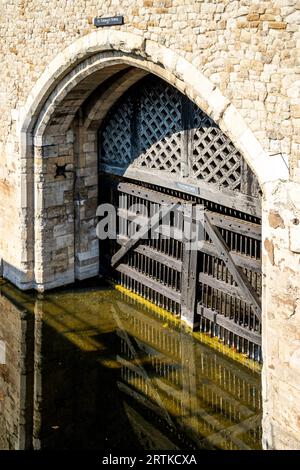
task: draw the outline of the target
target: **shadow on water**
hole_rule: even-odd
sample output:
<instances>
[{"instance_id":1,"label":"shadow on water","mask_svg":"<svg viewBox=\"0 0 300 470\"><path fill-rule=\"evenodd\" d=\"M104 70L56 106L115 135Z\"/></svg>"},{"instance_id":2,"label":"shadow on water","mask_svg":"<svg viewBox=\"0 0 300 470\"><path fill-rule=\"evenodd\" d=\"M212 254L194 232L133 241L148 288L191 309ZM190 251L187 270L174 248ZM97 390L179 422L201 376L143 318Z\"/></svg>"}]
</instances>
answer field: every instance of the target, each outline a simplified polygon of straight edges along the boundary
<instances>
[{"instance_id":1,"label":"shadow on water","mask_svg":"<svg viewBox=\"0 0 300 470\"><path fill-rule=\"evenodd\" d=\"M97 449L114 450L167 449L255 449L261 446L261 415L260 376L212 350L166 320L162 321L144 307L107 286L90 283L50 292L43 296L21 293L6 282L1 286L0 307L0 340L2 344L0 371L0 448Z\"/></svg>"}]
</instances>

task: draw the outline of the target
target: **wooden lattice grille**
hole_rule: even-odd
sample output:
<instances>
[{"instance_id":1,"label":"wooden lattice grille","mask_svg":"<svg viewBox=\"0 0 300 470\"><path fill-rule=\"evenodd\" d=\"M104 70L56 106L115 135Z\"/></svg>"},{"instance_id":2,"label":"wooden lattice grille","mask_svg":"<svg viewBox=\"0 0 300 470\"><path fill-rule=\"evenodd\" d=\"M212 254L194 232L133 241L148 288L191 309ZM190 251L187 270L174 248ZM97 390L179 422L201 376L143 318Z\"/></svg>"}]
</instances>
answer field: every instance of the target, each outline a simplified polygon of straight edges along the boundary
<instances>
[{"instance_id":1,"label":"wooden lattice grille","mask_svg":"<svg viewBox=\"0 0 300 470\"><path fill-rule=\"evenodd\" d=\"M118 108L116 108L107 123L102 132L101 138L102 146L101 159L103 163L120 167L125 167L130 164L132 159L131 136L131 123L133 111L133 106L132 101L127 99L121 103Z\"/></svg>"},{"instance_id":2,"label":"wooden lattice grille","mask_svg":"<svg viewBox=\"0 0 300 470\"><path fill-rule=\"evenodd\" d=\"M151 168L168 171L172 173L180 173L180 167L182 147L181 118L181 104L178 91L171 87L165 87L164 82L159 82L155 87L145 87L140 99L140 154L136 160L135 165L151 169Z\"/></svg>"},{"instance_id":3,"label":"wooden lattice grille","mask_svg":"<svg viewBox=\"0 0 300 470\"><path fill-rule=\"evenodd\" d=\"M148 76L128 91L116 104L110 111L100 132L100 162L103 170L110 173L123 174L128 167L146 170L159 170L167 175L189 179L197 184L204 183L219 190L236 191L252 196L258 197L258 183L253 173L244 161L241 155L230 140L222 131L215 122L185 96L176 89L154 76Z\"/></svg>"},{"instance_id":4,"label":"wooden lattice grille","mask_svg":"<svg viewBox=\"0 0 300 470\"><path fill-rule=\"evenodd\" d=\"M241 186L241 162L242 158L239 152L212 119L211 119L198 108L194 107L194 125L192 131L192 144L193 148L191 153L192 157L191 168L192 175L197 179L201 179L209 183L213 183L233 190L240 190Z\"/></svg>"}]
</instances>

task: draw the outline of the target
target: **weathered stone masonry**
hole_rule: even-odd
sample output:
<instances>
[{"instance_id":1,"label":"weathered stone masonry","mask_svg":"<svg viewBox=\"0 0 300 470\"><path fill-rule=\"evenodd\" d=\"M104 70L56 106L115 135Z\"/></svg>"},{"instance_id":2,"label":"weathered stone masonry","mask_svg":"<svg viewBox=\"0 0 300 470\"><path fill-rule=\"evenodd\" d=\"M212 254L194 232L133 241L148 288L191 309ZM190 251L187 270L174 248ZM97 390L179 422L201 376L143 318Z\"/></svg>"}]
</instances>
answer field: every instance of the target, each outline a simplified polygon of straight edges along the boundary
<instances>
[{"instance_id":1,"label":"weathered stone masonry","mask_svg":"<svg viewBox=\"0 0 300 470\"><path fill-rule=\"evenodd\" d=\"M264 448L300 448L300 162L300 75L299 71L300 19L300 4L298 0L254 1L114 0L100 2L84 0L19 1L1 0L0 5L0 52L1 56L0 87L0 218L1 222L0 251L4 276L22 288L34 287L43 290L97 273L98 248L93 231L97 194L97 130L106 111L121 94L144 73L154 73L178 88L213 118L241 152L259 179L263 192L263 337L264 359L263 385L264 397ZM125 24L95 31L92 21L94 16L108 16L124 13ZM66 179L54 178L56 164L68 164L69 173ZM119 81L107 82L109 89L96 88L118 73Z\"/></svg>"}]
</instances>

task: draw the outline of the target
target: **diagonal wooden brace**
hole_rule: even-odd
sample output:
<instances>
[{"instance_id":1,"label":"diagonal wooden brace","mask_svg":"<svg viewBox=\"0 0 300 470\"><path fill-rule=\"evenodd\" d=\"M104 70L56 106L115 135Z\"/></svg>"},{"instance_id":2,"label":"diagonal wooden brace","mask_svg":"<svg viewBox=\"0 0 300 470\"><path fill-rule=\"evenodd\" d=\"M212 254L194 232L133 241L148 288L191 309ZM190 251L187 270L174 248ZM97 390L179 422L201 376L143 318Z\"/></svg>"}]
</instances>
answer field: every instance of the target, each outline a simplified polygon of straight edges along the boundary
<instances>
[{"instance_id":1,"label":"diagonal wooden brace","mask_svg":"<svg viewBox=\"0 0 300 470\"><path fill-rule=\"evenodd\" d=\"M244 296L248 301L251 305L259 321L261 321L261 304L258 296L249 282L247 278L243 272L235 263L230 253L226 243L217 228L212 225L210 221L208 216L204 213L204 223L205 229L218 251L218 255L223 261L226 265L233 277L235 281L243 293Z\"/></svg>"},{"instance_id":2,"label":"diagonal wooden brace","mask_svg":"<svg viewBox=\"0 0 300 470\"><path fill-rule=\"evenodd\" d=\"M111 263L111 267L116 267L127 253L132 249L145 237L148 232L156 227L160 222L163 216L170 212L177 207L178 203L176 203L166 206L162 206L169 209L166 211L161 211L162 207L160 207L159 211L152 216L135 234L112 256Z\"/></svg>"}]
</instances>

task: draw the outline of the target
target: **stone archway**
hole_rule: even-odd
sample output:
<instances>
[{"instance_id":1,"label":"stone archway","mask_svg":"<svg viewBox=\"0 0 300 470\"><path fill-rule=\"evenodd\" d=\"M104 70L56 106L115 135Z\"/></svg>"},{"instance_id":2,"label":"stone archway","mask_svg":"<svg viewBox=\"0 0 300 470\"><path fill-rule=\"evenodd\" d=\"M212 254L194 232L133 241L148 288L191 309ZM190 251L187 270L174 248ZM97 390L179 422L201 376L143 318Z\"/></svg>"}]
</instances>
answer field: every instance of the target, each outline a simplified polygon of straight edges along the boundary
<instances>
[{"instance_id":1,"label":"stone archway","mask_svg":"<svg viewBox=\"0 0 300 470\"><path fill-rule=\"evenodd\" d=\"M262 162L267 155L243 119L232 104L221 93L197 68L172 50L151 41L146 41L140 36L134 34L117 31L104 31L98 30L78 40L57 56L49 65L33 88L21 113L19 121L19 128L22 146L24 137L36 126L35 135L40 136L42 132L42 127L47 121L57 105L74 85L97 69L103 68L116 63L126 63L137 67L159 76L183 92L216 122L243 154L249 165L257 176L261 185L269 181L275 181L284 169L279 167L282 160L278 159L278 173L272 175L268 174L266 166Z\"/></svg>"},{"instance_id":2,"label":"stone archway","mask_svg":"<svg viewBox=\"0 0 300 470\"><path fill-rule=\"evenodd\" d=\"M23 221L27 218L34 207L36 224L34 233L24 224L23 238L35 240L34 244L28 243L27 253L22 254L32 268L27 275L27 285L42 288L45 284L44 261L40 258L40 247L43 243L40 239L39 217L37 213L43 205L42 179L45 172L43 165L43 146L49 148L51 141L46 129L54 115L62 114L64 123L54 125L60 126L59 134L66 133L77 111L95 87L95 77L98 77L98 84L127 66L152 73L162 78L185 94L213 119L241 152L247 163L256 175L263 190L271 183L286 173L286 168L280 157L272 157L272 175L269 170L270 160L253 134L235 108L205 76L191 64L174 52L160 45L133 34L116 31L102 31L98 30L72 44L52 61L33 88L21 114L19 125L21 163L26 169L22 183L24 196L23 209ZM84 83L84 89L80 98L75 94ZM93 111L98 119L100 114L93 110L88 118L93 122ZM32 189L32 168L35 168L35 183ZM64 282L71 282L73 276L69 275ZM59 281L50 282L49 287L59 283ZM105 105L110 106L110 97ZM70 133L66 139L71 139Z\"/></svg>"},{"instance_id":3,"label":"stone archway","mask_svg":"<svg viewBox=\"0 0 300 470\"><path fill-rule=\"evenodd\" d=\"M46 287L52 287L61 283L61 273L49 282L48 259L49 254L42 252L48 241L47 229L41 216L41 212L45 207L47 170L44 165L44 151L47 146L51 146L51 139L46 130L55 112L65 104L75 86L95 73L106 70L108 74L112 67L130 66L159 76L183 92L214 120L240 151L247 162L257 176L264 194L262 228L264 246L263 267L263 337L265 370L263 383L265 406L264 412L265 420L265 447L276 446L288 441L283 432L284 417L275 418L272 406L276 403L277 393L273 385L280 382L273 365L274 349L271 339L279 336L280 322L272 329L272 318L267 318L267 313L273 311L278 306L283 308L284 299L273 302L273 297L279 287L283 290L289 286L288 273L285 272L283 281L281 269L276 266L274 260L274 244L283 242L279 231L282 220L269 222L270 211L276 215L278 207L284 216L285 252L295 264L299 247L292 237L293 233L298 233L297 227L289 226L295 218L296 210L290 200L295 200L292 183L288 185L288 170L280 156L268 156L236 109L198 69L178 54L152 41L145 40L142 36L116 31L104 31L98 30L78 40L57 56L48 66L33 88L24 107L20 113L17 130L22 178L21 183L21 237L23 241L21 257L26 273L18 277L7 268L4 275L22 288L36 287L42 289ZM64 134L68 144L73 145L71 132L65 132L81 105L74 97L73 110L69 108L69 117L64 122ZM99 120L97 105L85 121L87 146L92 143L94 117ZM285 389L293 389L297 387L296 379L289 377ZM74 263L63 282L71 282L74 277ZM282 441L273 435L273 423L282 435ZM289 210L285 210L285 198L289 190L288 200ZM92 89L85 89L88 96ZM286 350L293 352L289 345ZM49 174L53 175L53 167ZM74 258L74 249L71 254ZM115 71L120 73L121 69Z\"/></svg>"}]
</instances>

